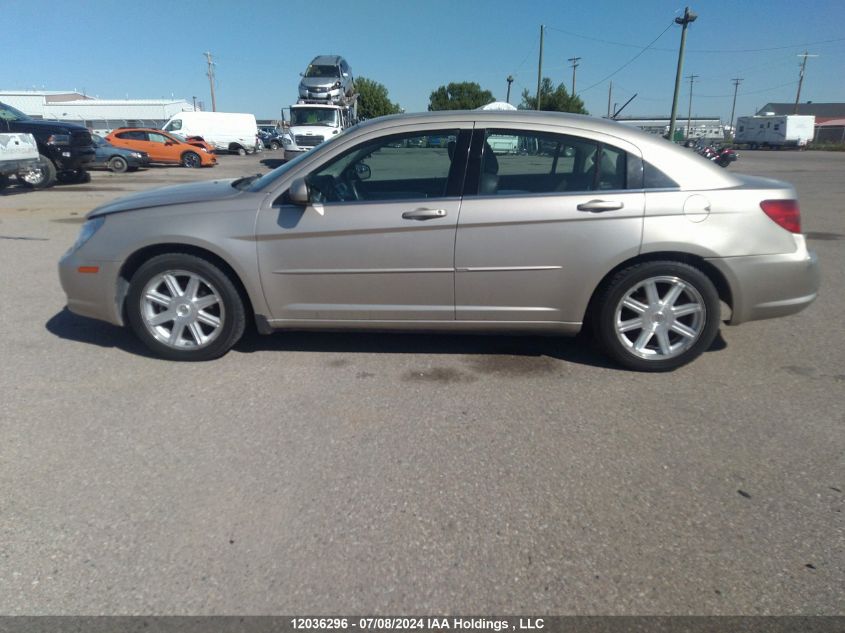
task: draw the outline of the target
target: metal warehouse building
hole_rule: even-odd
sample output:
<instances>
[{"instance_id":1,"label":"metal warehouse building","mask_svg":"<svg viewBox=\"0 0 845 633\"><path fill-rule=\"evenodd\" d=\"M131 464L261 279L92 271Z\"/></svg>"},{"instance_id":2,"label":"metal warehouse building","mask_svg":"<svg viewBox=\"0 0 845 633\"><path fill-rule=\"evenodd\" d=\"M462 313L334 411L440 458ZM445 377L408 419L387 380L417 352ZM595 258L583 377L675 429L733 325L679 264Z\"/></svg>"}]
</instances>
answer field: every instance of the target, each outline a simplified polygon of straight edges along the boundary
<instances>
[{"instance_id":1,"label":"metal warehouse building","mask_svg":"<svg viewBox=\"0 0 845 633\"><path fill-rule=\"evenodd\" d=\"M72 91L0 91L0 101L18 109L35 118L66 121L81 124L99 133L105 133L117 127L126 126L160 127L173 115L183 111L194 111L193 105L183 99L156 99L106 100L94 98Z\"/></svg>"}]
</instances>

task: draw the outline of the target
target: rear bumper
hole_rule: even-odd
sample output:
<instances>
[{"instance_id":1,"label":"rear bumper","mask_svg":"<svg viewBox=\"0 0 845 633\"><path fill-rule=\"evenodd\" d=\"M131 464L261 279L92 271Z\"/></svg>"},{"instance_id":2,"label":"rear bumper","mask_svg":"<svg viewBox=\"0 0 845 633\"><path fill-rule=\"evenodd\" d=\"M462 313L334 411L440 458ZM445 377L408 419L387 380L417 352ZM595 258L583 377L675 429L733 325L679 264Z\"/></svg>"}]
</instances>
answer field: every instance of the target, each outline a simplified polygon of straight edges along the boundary
<instances>
[{"instance_id":1,"label":"rear bumper","mask_svg":"<svg viewBox=\"0 0 845 633\"><path fill-rule=\"evenodd\" d=\"M796 235L798 246L795 252L786 254L708 259L725 277L731 288L733 303L730 324L735 325L749 321L786 316L799 312L809 306L817 298L820 282L820 272L816 253L807 250L804 236Z\"/></svg>"}]
</instances>

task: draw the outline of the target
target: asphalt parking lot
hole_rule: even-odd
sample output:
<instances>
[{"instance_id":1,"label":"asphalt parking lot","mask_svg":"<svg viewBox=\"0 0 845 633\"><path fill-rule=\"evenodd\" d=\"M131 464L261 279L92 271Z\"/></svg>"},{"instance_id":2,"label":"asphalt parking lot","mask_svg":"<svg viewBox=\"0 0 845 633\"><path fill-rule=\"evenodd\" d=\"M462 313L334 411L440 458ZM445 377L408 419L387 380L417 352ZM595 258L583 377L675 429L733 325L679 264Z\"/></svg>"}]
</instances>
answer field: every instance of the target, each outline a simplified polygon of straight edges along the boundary
<instances>
[{"instance_id":1,"label":"asphalt parking lot","mask_svg":"<svg viewBox=\"0 0 845 633\"><path fill-rule=\"evenodd\" d=\"M805 230L822 263L820 299L801 315L724 329L715 346L694 363L668 375L621 372L581 340L516 337L290 333L248 337L223 359L198 365L152 359L127 331L66 312L55 264L74 239L86 210L129 191L204 178L230 177L265 171L280 162L279 151L256 156L223 156L214 169L155 168L136 174L93 173L92 182L35 192L11 188L0 194L0 515L0 614L357 614L388 613L701 614L839 614L845 582L845 276L845 153L745 152L730 169L792 181L799 191Z\"/></svg>"}]
</instances>

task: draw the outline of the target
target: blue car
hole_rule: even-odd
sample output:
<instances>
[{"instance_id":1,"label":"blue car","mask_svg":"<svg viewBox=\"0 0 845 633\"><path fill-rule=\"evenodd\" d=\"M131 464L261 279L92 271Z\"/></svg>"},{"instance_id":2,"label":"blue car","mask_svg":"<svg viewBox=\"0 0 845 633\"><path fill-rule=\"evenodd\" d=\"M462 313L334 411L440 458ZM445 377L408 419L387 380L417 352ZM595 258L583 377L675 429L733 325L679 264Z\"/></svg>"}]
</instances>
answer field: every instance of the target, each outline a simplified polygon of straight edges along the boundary
<instances>
[{"instance_id":1,"label":"blue car","mask_svg":"<svg viewBox=\"0 0 845 633\"><path fill-rule=\"evenodd\" d=\"M117 147L111 144L103 138L97 135L92 135L92 140L96 150L94 161L89 164L89 168L104 168L116 173L122 173L128 171L134 171L141 167L147 167L150 163L148 154L146 152Z\"/></svg>"}]
</instances>

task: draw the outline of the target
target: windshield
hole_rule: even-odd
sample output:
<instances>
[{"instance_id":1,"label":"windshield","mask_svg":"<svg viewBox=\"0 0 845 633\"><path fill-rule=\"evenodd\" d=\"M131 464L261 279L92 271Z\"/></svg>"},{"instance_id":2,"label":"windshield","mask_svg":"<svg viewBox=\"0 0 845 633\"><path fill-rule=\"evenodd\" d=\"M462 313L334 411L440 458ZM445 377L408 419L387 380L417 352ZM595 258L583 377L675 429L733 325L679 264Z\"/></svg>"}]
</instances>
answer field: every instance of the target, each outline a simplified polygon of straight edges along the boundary
<instances>
[{"instance_id":1,"label":"windshield","mask_svg":"<svg viewBox=\"0 0 845 633\"><path fill-rule=\"evenodd\" d=\"M291 126L315 125L333 127L338 127L338 111L330 108L297 108L291 108Z\"/></svg>"},{"instance_id":2,"label":"windshield","mask_svg":"<svg viewBox=\"0 0 845 633\"><path fill-rule=\"evenodd\" d=\"M30 117L17 109L5 104L0 103L0 119L10 121L22 121L29 120Z\"/></svg>"},{"instance_id":3,"label":"windshield","mask_svg":"<svg viewBox=\"0 0 845 633\"><path fill-rule=\"evenodd\" d=\"M336 78L340 76L338 68L336 66L328 65L309 65L308 69L306 70L305 77L332 78Z\"/></svg>"}]
</instances>

